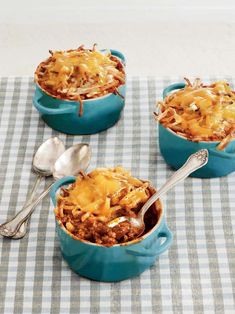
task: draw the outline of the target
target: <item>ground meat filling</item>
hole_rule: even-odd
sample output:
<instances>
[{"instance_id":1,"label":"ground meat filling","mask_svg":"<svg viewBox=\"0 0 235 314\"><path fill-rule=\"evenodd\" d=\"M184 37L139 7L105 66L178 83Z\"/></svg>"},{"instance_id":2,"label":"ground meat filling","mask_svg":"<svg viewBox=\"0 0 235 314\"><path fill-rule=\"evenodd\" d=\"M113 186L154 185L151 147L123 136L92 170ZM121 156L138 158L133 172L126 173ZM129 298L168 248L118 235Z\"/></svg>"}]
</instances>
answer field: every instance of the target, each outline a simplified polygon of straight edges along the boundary
<instances>
[{"instance_id":1,"label":"ground meat filling","mask_svg":"<svg viewBox=\"0 0 235 314\"><path fill-rule=\"evenodd\" d=\"M71 211L64 210L64 216L62 217L57 216L57 219L59 219L65 228L77 238L82 239L89 241L93 243L101 244L107 246L111 246L117 244L124 243L136 239L139 231L139 228L133 226L127 221L121 223L112 228L108 227L105 222L99 221L93 216L89 217L84 221L82 221L83 214L81 213L77 218L73 217ZM145 234L149 231L154 227L157 222L158 218L158 214L154 205L148 211L145 216L145 226L146 224ZM129 216L135 217L136 213L132 211Z\"/></svg>"}]
</instances>

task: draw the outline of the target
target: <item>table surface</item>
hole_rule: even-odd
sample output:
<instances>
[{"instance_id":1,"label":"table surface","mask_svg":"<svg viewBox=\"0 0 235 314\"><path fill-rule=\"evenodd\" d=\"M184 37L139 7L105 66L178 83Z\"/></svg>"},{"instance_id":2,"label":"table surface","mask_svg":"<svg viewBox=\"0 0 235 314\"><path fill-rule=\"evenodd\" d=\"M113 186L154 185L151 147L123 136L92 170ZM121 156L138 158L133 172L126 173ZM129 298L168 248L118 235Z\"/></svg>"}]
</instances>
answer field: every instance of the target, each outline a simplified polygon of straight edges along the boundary
<instances>
[{"instance_id":1,"label":"table surface","mask_svg":"<svg viewBox=\"0 0 235 314\"><path fill-rule=\"evenodd\" d=\"M0 313L84 313L235 313L235 250L234 241L235 219L235 173L226 177L208 180L189 178L164 197L163 201L167 222L174 235L174 241L169 250L162 255L151 268L138 277L118 283L99 283L80 277L71 271L61 257L58 240L56 236L52 205L48 197L38 206L31 220L29 233L24 239L16 241L0 238L1 261L0 274ZM133 175L151 180L155 186L160 187L173 172L164 162L160 154L157 138L156 125L152 115L156 99L160 99L163 87L180 78L130 78L128 82L126 104L123 117L116 125L107 131L91 136L67 136L52 130L45 125L32 105L32 99L34 88L32 78L26 77L10 77L0 79L0 136L1 140L0 151L0 196L1 222L13 216L22 206L26 196L33 184L35 176L31 171L31 162L33 154L39 145L49 137L57 135L64 141L67 147L78 142L87 142L91 144L93 152L90 169L100 166L110 166L121 164L132 171ZM41 190L49 183L50 179L41 185ZM232 78L226 78L232 83Z\"/></svg>"}]
</instances>

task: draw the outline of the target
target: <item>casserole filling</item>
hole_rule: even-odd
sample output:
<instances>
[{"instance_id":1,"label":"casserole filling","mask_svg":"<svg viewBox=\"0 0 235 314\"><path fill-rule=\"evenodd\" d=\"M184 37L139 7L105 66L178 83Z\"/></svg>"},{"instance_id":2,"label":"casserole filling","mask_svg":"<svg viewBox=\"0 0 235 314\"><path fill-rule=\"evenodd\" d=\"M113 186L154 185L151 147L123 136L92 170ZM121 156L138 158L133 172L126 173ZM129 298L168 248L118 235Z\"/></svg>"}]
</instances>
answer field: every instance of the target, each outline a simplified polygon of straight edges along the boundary
<instances>
[{"instance_id":1,"label":"casserole filling","mask_svg":"<svg viewBox=\"0 0 235 314\"><path fill-rule=\"evenodd\" d=\"M144 182L136 178L132 177L130 173L121 167L116 167L111 169L101 168L95 170L87 175L83 174L78 176L75 183L65 189L61 189L57 199L57 206L55 210L57 220L65 227L68 232L73 234L77 238L108 246L120 243L124 243L135 239L139 229L131 225L129 222L125 221L112 228L106 226L108 222L120 216L136 217L138 212L143 205L149 198L153 192L148 182ZM158 203L159 209L154 204L148 211L145 218L146 228L145 233L149 231L157 222L160 210L160 203Z\"/></svg>"},{"instance_id":2,"label":"casserole filling","mask_svg":"<svg viewBox=\"0 0 235 314\"><path fill-rule=\"evenodd\" d=\"M235 92L231 90L229 84L224 81L219 81L209 85L203 85L199 79L196 79L193 85L187 78L185 88L179 90L169 95L162 101L158 102L158 106L160 113L155 113L156 119L164 126L171 129L176 133L192 141L221 141L217 148L222 150L235 136Z\"/></svg>"},{"instance_id":3,"label":"casserole filling","mask_svg":"<svg viewBox=\"0 0 235 314\"><path fill-rule=\"evenodd\" d=\"M125 78L124 67L119 59L111 55L111 52L107 50L103 53L96 50L96 45L94 45L92 49L86 49L82 46L75 50L61 51L49 51L51 55L47 60L39 64L35 73L35 80L46 93L52 96L60 99L76 101L80 101L80 110L79 114L82 115L83 111L82 101L86 99L92 99L103 96L109 93L115 93L119 94L117 88L121 85L125 83Z\"/></svg>"}]
</instances>

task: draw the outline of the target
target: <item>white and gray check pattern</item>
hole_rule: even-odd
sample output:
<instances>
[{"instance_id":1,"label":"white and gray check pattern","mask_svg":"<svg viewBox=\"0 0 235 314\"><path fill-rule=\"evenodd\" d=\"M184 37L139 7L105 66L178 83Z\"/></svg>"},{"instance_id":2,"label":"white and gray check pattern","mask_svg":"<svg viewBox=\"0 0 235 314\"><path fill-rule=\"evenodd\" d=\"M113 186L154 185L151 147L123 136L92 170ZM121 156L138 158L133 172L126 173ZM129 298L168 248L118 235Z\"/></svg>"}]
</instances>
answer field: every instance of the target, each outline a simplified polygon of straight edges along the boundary
<instances>
[{"instance_id":1,"label":"white and gray check pattern","mask_svg":"<svg viewBox=\"0 0 235 314\"><path fill-rule=\"evenodd\" d=\"M170 249L162 255L155 265L138 277L118 283L99 283L80 277L71 271L62 259L56 235L52 205L48 197L38 206L31 219L29 234L22 240L16 241L0 238L0 313L62 313L134 313L235 313L235 248L234 241L235 219L235 173L226 177L211 180L190 178L178 186L163 199L167 222L174 235L174 240ZM0 223L13 216L21 207L34 182L35 176L31 171L31 162L33 154L39 145L49 137L57 135L64 141L67 147L78 142L87 142L91 144L93 153L90 169L100 166L111 166L120 164L132 171L133 175L151 180L157 188L173 173L160 156L157 135L157 127L152 114L155 108L155 99L161 99L162 90L165 86L182 79L177 77L158 79L151 78L141 79L134 77L128 80L126 103L124 114L119 122L109 130L92 136L67 136L52 130L45 125L32 105L33 92L34 88L32 78L11 77L0 79ZM51 179L41 185L41 190L49 183ZM228 82L234 83L231 77L227 77Z\"/></svg>"}]
</instances>

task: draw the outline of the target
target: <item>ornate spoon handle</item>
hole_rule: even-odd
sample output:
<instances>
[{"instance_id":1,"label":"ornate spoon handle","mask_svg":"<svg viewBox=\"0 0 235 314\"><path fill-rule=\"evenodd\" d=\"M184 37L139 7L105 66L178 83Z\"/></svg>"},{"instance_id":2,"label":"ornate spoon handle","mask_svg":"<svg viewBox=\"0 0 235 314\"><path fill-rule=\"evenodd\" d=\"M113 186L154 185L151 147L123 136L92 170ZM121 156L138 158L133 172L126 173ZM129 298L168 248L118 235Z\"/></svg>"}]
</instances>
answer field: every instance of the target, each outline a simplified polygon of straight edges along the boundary
<instances>
[{"instance_id":1,"label":"ornate spoon handle","mask_svg":"<svg viewBox=\"0 0 235 314\"><path fill-rule=\"evenodd\" d=\"M35 194L41 181L43 177L39 175L37 175L37 177L34 183L34 185L30 193L28 198L27 198L23 207L24 208L32 202L35 196ZM30 221L30 216L28 219L24 221L17 232L16 233L12 238L14 239L18 239L22 238L26 234L29 221Z\"/></svg>"},{"instance_id":2,"label":"ornate spoon handle","mask_svg":"<svg viewBox=\"0 0 235 314\"><path fill-rule=\"evenodd\" d=\"M185 164L170 177L164 185L160 188L158 192L153 195L144 205L141 209L138 215L138 219L143 218L145 214L148 209L161 195L165 193L169 190L179 182L183 180L187 177L193 172L205 165L208 161L208 152L206 149L202 149L189 157Z\"/></svg>"},{"instance_id":3,"label":"ornate spoon handle","mask_svg":"<svg viewBox=\"0 0 235 314\"><path fill-rule=\"evenodd\" d=\"M11 221L7 222L4 224L0 225L0 234L7 237L11 237L15 235L21 226L24 221L29 218L30 214L31 215L35 208L42 199L47 195L50 190L51 187L54 182L52 182L35 200L26 206L19 212L17 214Z\"/></svg>"}]
</instances>

